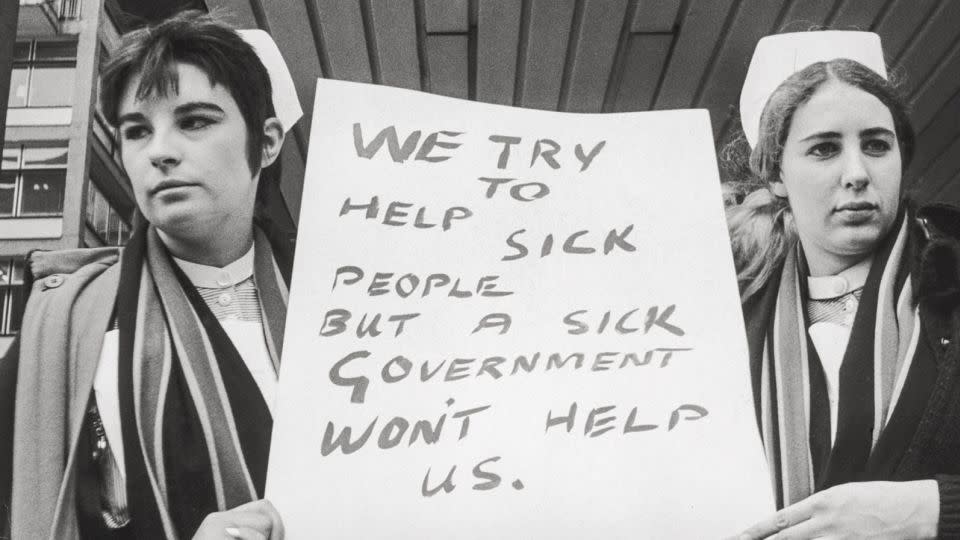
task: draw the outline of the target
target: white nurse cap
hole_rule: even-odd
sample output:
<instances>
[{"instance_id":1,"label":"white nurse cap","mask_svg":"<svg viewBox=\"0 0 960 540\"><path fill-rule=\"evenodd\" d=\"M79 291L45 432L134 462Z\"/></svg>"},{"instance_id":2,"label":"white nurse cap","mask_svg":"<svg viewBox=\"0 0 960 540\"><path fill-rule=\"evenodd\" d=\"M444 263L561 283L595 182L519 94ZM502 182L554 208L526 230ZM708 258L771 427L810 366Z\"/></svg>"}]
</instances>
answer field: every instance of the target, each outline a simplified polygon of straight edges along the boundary
<instances>
[{"instance_id":1,"label":"white nurse cap","mask_svg":"<svg viewBox=\"0 0 960 540\"><path fill-rule=\"evenodd\" d=\"M271 82L274 108L277 117L283 125L284 132L288 132L292 127L303 115L303 111L297 95L293 80L288 68L274 40L267 32L257 29L245 29L236 31L247 43L251 45L267 70Z\"/></svg>"},{"instance_id":2,"label":"white nurse cap","mask_svg":"<svg viewBox=\"0 0 960 540\"><path fill-rule=\"evenodd\" d=\"M841 58L851 59L874 71L886 79L887 75L880 38L877 34L871 32L849 31L811 31L766 36L758 42L747 73L740 99L740 113L744 132L751 148L757 144L761 115L769 98L784 80L813 63Z\"/></svg>"}]
</instances>

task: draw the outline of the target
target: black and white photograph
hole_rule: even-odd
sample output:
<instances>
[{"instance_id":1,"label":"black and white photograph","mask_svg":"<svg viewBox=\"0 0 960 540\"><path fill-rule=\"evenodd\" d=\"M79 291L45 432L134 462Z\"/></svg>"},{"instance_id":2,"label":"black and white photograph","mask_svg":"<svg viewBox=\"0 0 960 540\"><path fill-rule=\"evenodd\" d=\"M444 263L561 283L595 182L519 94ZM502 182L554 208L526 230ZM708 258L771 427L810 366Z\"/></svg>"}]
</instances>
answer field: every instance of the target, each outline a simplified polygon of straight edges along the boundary
<instances>
[{"instance_id":1,"label":"black and white photograph","mask_svg":"<svg viewBox=\"0 0 960 540\"><path fill-rule=\"evenodd\" d=\"M319 540L960 539L960 0L0 0L0 540Z\"/></svg>"}]
</instances>

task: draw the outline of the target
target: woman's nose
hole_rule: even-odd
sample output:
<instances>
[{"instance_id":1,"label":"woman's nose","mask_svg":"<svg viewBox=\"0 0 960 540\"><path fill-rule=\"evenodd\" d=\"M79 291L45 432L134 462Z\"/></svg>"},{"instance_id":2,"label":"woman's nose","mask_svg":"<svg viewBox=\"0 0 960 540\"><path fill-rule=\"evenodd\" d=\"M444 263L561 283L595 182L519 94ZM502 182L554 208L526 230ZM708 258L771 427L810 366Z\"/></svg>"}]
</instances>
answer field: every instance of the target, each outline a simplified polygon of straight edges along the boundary
<instances>
[{"instance_id":1,"label":"woman's nose","mask_svg":"<svg viewBox=\"0 0 960 540\"><path fill-rule=\"evenodd\" d=\"M843 187L848 189L861 190L865 188L870 182L870 177L863 156L858 152L849 152L844 158L840 181Z\"/></svg>"},{"instance_id":2,"label":"woman's nose","mask_svg":"<svg viewBox=\"0 0 960 540\"><path fill-rule=\"evenodd\" d=\"M181 159L181 154L178 146L176 142L170 134L164 130L157 130L154 134L147 149L150 162L154 167L162 169L168 169L177 165Z\"/></svg>"}]
</instances>

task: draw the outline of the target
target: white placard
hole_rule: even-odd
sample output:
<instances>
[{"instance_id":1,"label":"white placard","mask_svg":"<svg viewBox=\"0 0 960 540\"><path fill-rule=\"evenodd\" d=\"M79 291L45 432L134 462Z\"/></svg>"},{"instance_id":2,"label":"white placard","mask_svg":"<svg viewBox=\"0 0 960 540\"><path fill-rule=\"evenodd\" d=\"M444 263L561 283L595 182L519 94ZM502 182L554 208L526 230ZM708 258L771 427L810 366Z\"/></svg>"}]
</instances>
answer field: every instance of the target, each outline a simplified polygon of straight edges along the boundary
<instances>
[{"instance_id":1,"label":"white placard","mask_svg":"<svg viewBox=\"0 0 960 540\"><path fill-rule=\"evenodd\" d=\"M458 539L709 538L731 534L774 511L771 490L755 421L744 335L708 117L702 110L596 115L578 115L494 106L380 86L320 80L316 95L266 494L281 511L289 539Z\"/></svg>"}]
</instances>

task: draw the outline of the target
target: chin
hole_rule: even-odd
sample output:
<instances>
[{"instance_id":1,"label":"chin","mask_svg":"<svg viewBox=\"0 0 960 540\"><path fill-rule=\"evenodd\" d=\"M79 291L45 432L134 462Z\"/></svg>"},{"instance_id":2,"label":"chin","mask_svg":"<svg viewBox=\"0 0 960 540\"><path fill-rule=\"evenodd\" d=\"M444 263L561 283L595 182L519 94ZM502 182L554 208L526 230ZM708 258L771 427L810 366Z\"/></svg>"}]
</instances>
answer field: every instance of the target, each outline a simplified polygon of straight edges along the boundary
<instances>
[{"instance_id":1,"label":"chin","mask_svg":"<svg viewBox=\"0 0 960 540\"><path fill-rule=\"evenodd\" d=\"M879 227L874 229L857 231L847 235L841 240L837 244L839 248L838 252L850 255L868 255L877 250L884 237L883 230Z\"/></svg>"},{"instance_id":2,"label":"chin","mask_svg":"<svg viewBox=\"0 0 960 540\"><path fill-rule=\"evenodd\" d=\"M191 205L176 205L173 207L167 207L154 212L150 215L146 216L148 221L156 227L167 233L180 236L195 230L199 226L197 216L202 214L202 210L188 207Z\"/></svg>"}]
</instances>

